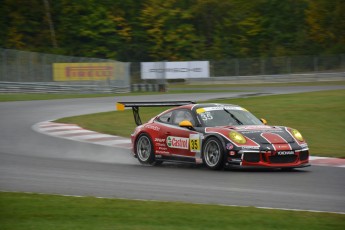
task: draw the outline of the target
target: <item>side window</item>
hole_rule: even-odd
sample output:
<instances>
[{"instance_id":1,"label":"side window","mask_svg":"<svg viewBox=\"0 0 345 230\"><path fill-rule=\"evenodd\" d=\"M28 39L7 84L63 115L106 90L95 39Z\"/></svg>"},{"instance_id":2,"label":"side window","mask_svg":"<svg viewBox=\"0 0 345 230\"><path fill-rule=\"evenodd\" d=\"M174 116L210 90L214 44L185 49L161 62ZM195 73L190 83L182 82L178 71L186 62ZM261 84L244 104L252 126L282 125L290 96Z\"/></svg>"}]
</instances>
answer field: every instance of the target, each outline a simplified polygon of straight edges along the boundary
<instances>
[{"instance_id":1,"label":"side window","mask_svg":"<svg viewBox=\"0 0 345 230\"><path fill-rule=\"evenodd\" d=\"M157 119L160 121L166 123L170 123L171 121L172 112L167 112L169 113L166 113L162 115Z\"/></svg>"},{"instance_id":2,"label":"side window","mask_svg":"<svg viewBox=\"0 0 345 230\"><path fill-rule=\"evenodd\" d=\"M179 125L180 122L184 120L187 120L191 122L194 127L196 123L190 111L185 109L183 110L175 110L175 115L174 113L173 121L172 123L176 125Z\"/></svg>"}]
</instances>

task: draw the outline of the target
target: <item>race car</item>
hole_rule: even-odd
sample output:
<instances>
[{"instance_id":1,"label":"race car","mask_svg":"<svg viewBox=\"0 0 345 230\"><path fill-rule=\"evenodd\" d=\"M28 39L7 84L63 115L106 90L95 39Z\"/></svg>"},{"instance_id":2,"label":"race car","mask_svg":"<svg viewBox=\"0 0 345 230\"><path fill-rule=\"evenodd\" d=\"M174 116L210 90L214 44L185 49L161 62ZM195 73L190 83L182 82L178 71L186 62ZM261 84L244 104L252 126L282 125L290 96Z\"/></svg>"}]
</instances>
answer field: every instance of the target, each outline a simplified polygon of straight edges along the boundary
<instances>
[{"instance_id":1,"label":"race car","mask_svg":"<svg viewBox=\"0 0 345 230\"><path fill-rule=\"evenodd\" d=\"M204 104L196 104L191 101L175 101L173 102L119 102L117 106L118 110L124 110L126 106L132 108L137 126L131 136L132 148L132 153L142 164L159 165L165 161L171 161L186 162L205 165L211 169L217 170L227 167L256 167L279 168L286 170L309 166L309 147L301 134L297 129L281 126L269 126L264 119L259 119L245 109L237 105L212 103ZM149 120L147 123L142 124L139 112L139 107L152 107L155 106L178 106L167 110Z\"/></svg>"}]
</instances>

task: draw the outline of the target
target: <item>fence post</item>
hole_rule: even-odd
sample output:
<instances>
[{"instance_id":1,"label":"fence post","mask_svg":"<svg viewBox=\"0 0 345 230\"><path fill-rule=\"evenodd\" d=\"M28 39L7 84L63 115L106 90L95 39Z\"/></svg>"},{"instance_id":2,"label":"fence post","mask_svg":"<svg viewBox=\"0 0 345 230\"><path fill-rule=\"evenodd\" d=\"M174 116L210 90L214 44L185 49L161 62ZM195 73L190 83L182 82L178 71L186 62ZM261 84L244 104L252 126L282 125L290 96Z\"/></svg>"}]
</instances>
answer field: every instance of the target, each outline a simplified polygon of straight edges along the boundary
<instances>
[{"instance_id":1,"label":"fence post","mask_svg":"<svg viewBox=\"0 0 345 230\"><path fill-rule=\"evenodd\" d=\"M0 79L2 81L4 81L6 79L5 76L6 71L7 73L6 68L6 62L7 64L6 55L6 49L2 49L1 55L2 61L1 60L2 66L2 75Z\"/></svg>"},{"instance_id":2,"label":"fence post","mask_svg":"<svg viewBox=\"0 0 345 230\"><path fill-rule=\"evenodd\" d=\"M235 60L235 72L236 76L239 76L239 61L237 57Z\"/></svg>"},{"instance_id":3,"label":"fence post","mask_svg":"<svg viewBox=\"0 0 345 230\"><path fill-rule=\"evenodd\" d=\"M286 69L288 74L291 74L291 58L290 57L286 57Z\"/></svg>"},{"instance_id":4,"label":"fence post","mask_svg":"<svg viewBox=\"0 0 345 230\"><path fill-rule=\"evenodd\" d=\"M316 56L314 56L314 72L318 72L318 57Z\"/></svg>"},{"instance_id":5,"label":"fence post","mask_svg":"<svg viewBox=\"0 0 345 230\"><path fill-rule=\"evenodd\" d=\"M341 70L345 70L345 54L340 54L341 63L340 64L340 68Z\"/></svg>"},{"instance_id":6,"label":"fence post","mask_svg":"<svg viewBox=\"0 0 345 230\"><path fill-rule=\"evenodd\" d=\"M261 69L260 67L261 71L260 69L261 75L265 75L265 58L261 58L260 64L261 62Z\"/></svg>"}]
</instances>

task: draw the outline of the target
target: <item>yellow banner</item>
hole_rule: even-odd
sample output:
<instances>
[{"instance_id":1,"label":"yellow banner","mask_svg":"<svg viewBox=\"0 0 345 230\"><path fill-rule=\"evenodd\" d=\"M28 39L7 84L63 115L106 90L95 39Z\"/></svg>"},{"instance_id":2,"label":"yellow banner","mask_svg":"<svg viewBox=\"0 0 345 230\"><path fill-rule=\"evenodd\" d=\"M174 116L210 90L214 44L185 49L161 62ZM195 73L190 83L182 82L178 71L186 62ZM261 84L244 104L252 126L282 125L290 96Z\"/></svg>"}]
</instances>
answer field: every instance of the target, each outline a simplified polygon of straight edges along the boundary
<instances>
[{"instance_id":1,"label":"yellow banner","mask_svg":"<svg viewBox=\"0 0 345 230\"><path fill-rule=\"evenodd\" d=\"M54 81L80 81L107 80L111 80L115 78L115 63L53 63L53 70L54 76L53 74Z\"/></svg>"}]
</instances>

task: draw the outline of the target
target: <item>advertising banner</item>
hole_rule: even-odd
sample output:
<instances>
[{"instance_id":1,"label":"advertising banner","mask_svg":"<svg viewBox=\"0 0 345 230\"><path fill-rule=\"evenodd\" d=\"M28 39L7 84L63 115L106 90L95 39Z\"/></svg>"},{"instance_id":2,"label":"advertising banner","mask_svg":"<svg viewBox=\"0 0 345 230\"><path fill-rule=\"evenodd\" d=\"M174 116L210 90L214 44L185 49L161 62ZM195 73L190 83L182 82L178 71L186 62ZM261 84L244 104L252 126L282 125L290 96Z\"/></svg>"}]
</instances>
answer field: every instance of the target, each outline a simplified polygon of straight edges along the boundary
<instances>
[{"instance_id":1,"label":"advertising banner","mask_svg":"<svg viewBox=\"0 0 345 230\"><path fill-rule=\"evenodd\" d=\"M210 77L209 74L209 61L191 61L187 62L141 62L141 79L178 79L199 78L206 78Z\"/></svg>"},{"instance_id":2,"label":"advertising banner","mask_svg":"<svg viewBox=\"0 0 345 230\"><path fill-rule=\"evenodd\" d=\"M110 80L114 79L115 75L115 63L108 62L110 63L104 62L106 63L53 63L53 81L84 81L105 80Z\"/></svg>"}]
</instances>

